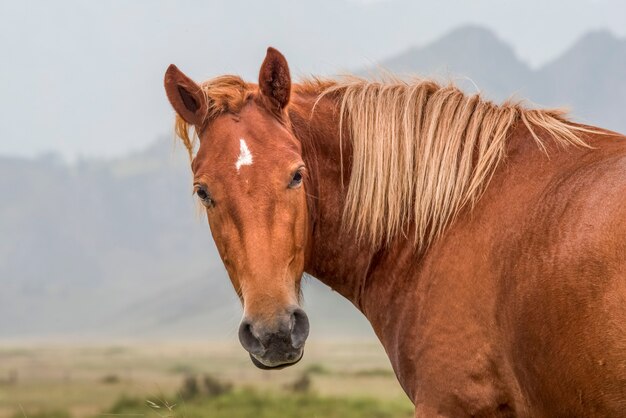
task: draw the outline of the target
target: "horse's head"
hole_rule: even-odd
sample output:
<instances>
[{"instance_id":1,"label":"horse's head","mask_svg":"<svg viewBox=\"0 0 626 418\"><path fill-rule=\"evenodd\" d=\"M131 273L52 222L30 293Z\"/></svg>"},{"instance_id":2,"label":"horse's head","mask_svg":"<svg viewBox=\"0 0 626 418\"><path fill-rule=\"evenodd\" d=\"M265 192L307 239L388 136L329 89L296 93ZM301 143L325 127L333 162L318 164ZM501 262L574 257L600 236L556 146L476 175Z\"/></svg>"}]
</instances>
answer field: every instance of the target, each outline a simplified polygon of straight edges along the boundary
<instances>
[{"instance_id":1,"label":"horse's head","mask_svg":"<svg viewBox=\"0 0 626 418\"><path fill-rule=\"evenodd\" d=\"M233 285L243 304L244 314L239 330L239 338L255 365L261 368L278 368L293 364L300 360L309 330L307 315L299 306L300 284L304 268L308 232L308 209L303 179L306 174L300 142L293 135L286 109L290 97L291 83L287 61L278 51L270 48L260 70L258 85L245 83L238 77L224 76L199 86L172 65L165 74L165 86L168 98L178 115L178 128L190 148L189 136L185 136L188 127L192 125L200 138L200 146L192 162L195 193L205 207L212 235Z\"/></svg>"}]
</instances>

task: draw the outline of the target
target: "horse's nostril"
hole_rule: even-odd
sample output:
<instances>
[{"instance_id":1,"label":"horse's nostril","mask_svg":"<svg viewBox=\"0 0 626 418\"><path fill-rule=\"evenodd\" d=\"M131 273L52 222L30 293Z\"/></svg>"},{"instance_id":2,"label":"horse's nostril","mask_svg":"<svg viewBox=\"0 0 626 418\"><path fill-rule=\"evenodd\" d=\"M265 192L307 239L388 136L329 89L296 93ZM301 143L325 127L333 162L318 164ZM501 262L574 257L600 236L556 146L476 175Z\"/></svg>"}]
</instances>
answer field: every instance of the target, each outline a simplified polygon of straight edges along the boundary
<instances>
[{"instance_id":1,"label":"horse's nostril","mask_svg":"<svg viewBox=\"0 0 626 418\"><path fill-rule=\"evenodd\" d=\"M308 336L309 332L309 323L308 318L305 312L301 308L296 308L291 315L291 323L292 321L291 334L292 346L297 349L301 348L304 344Z\"/></svg>"},{"instance_id":2,"label":"horse's nostril","mask_svg":"<svg viewBox=\"0 0 626 418\"><path fill-rule=\"evenodd\" d=\"M264 353L265 349L257 337L253 334L252 329L251 323L244 319L240 325L238 334L240 342L245 349L250 353L256 355L260 355Z\"/></svg>"}]
</instances>

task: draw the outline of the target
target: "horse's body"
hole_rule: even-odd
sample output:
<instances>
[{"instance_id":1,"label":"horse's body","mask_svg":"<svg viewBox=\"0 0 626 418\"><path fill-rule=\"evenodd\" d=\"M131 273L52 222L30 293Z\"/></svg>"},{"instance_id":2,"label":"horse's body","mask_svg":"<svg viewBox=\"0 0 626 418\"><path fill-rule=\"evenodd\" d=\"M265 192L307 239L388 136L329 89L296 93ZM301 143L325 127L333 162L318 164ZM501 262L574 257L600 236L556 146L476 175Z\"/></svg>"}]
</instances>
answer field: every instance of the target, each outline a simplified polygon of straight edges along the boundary
<instances>
[{"instance_id":1,"label":"horse's body","mask_svg":"<svg viewBox=\"0 0 626 418\"><path fill-rule=\"evenodd\" d=\"M389 356L401 384L423 416L617 416L626 413L626 140L613 136L590 136L589 140L594 149L548 149L550 159L536 146L525 126L518 126L510 136L506 162L502 164L474 210L466 210L423 257L416 254L412 239L397 239L389 248L374 252L355 246L351 238L341 233L341 182L337 165L337 141L331 115L319 115L311 120L313 131L329 132L310 141L319 146L319 204L314 246L306 270L352 301L368 318ZM294 111L307 116L313 98ZM306 136L309 129L304 122L299 135Z\"/></svg>"},{"instance_id":2,"label":"horse's body","mask_svg":"<svg viewBox=\"0 0 626 418\"><path fill-rule=\"evenodd\" d=\"M423 246L416 245L414 220L400 233L375 246L366 239L358 239L345 228L346 183L350 180L354 161L349 129L340 129L337 94L321 95L325 86L312 84L295 87L283 117L289 118L288 128L301 145L301 155L309 173L306 186L309 195L302 268L346 297L368 318L389 356L400 383L416 407L416 416L517 416L526 417L559 416L626 416L626 204L626 138L607 132L591 133L582 128L581 135L591 147L568 145L554 141L545 129L532 130L520 120L514 120L507 132L505 158L495 166L477 203L462 205L440 235ZM198 157L206 158L203 136L222 137L238 126L217 118L205 126L196 124L202 144L193 166L197 175ZM262 105L254 97L235 111L237 121L253 121L264 127ZM248 301L240 276L228 270L238 291ZM223 258L232 245L224 249L215 238ZM537 144L536 134L546 147L545 153ZM263 69L260 82L263 92Z\"/></svg>"}]
</instances>

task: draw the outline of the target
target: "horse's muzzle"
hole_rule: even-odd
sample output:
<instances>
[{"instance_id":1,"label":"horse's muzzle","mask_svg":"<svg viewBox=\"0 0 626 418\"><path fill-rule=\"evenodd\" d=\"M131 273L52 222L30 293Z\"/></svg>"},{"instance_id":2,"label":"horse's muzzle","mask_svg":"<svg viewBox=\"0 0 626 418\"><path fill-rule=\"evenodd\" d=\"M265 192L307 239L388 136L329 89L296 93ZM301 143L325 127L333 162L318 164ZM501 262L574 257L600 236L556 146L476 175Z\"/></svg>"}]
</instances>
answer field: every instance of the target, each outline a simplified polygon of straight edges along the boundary
<instances>
[{"instance_id":1,"label":"horse's muzzle","mask_svg":"<svg viewBox=\"0 0 626 418\"><path fill-rule=\"evenodd\" d=\"M289 307L284 315L280 315L273 326L267 326L245 317L242 321L239 330L239 339L242 345L250 354L253 364L262 369L280 369L296 363L302 358L304 345L309 332L309 321L304 311L298 307Z\"/></svg>"}]
</instances>

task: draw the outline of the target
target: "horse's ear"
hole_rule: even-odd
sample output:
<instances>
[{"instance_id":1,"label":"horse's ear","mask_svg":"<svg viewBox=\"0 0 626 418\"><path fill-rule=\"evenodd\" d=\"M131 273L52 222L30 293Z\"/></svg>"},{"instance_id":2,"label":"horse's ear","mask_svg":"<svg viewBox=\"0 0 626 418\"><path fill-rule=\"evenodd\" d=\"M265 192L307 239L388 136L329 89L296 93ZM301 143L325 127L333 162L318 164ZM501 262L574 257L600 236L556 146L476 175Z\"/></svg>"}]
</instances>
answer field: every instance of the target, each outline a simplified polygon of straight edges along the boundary
<instances>
[{"instance_id":1,"label":"horse's ear","mask_svg":"<svg viewBox=\"0 0 626 418\"><path fill-rule=\"evenodd\" d=\"M259 74L259 86L261 93L265 96L280 110L285 108L289 101L291 89L291 79L287 61L283 55L276 49L269 47L265 58L261 66Z\"/></svg>"},{"instance_id":2,"label":"horse's ear","mask_svg":"<svg viewBox=\"0 0 626 418\"><path fill-rule=\"evenodd\" d=\"M164 84L167 96L173 108L186 122L200 127L204 122L207 112L207 100L201 89L201 87L183 73L172 63L166 71L164 79Z\"/></svg>"}]
</instances>

